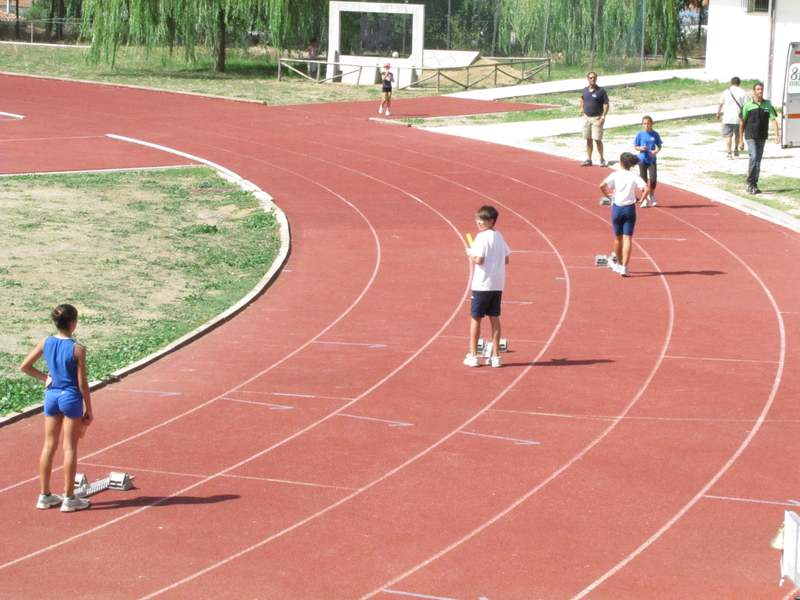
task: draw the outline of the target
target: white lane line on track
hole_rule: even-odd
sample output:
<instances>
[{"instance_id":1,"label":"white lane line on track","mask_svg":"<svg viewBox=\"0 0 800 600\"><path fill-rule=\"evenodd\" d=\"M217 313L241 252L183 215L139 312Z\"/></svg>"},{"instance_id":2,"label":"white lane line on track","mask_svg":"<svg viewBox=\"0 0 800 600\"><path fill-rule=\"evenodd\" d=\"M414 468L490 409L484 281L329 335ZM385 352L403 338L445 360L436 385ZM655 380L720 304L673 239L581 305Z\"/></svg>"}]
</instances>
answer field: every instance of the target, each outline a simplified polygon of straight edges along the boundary
<instances>
[{"instance_id":1,"label":"white lane line on track","mask_svg":"<svg viewBox=\"0 0 800 600\"><path fill-rule=\"evenodd\" d=\"M354 205L343 197L315 181L297 173L296 175L318 186L351 207L365 222L371 231L377 250L376 262L371 277L359 295L347 309L311 339L260 372L220 395L163 422L83 457L85 460L150 433L210 405L262 376L312 344L317 339L325 334L342 320L359 304L376 278L381 260L381 247L377 232L365 215ZM201 484L249 462L309 430L334 416L341 410L352 404L388 379L407 364L433 340L431 340L393 372L366 392L338 410L321 418L305 428L245 460L203 480L155 502L100 525L82 532L26 555L0 565L0 570L29 559L117 523L194 488ZM190 158L219 169L238 179L236 174L209 161L164 147L144 142L145 145ZM0 490L1 493L20 485L34 481L39 478L32 478ZM137 143L134 139L113 137Z\"/></svg>"},{"instance_id":2,"label":"white lane line on track","mask_svg":"<svg viewBox=\"0 0 800 600\"><path fill-rule=\"evenodd\" d=\"M796 507L800 506L800 502L791 499L782 502L778 501L772 501L753 499L710 495L706 494L703 498L714 499L732 501L765 504L787 506L792 506Z\"/></svg>"},{"instance_id":3,"label":"white lane line on track","mask_svg":"<svg viewBox=\"0 0 800 600\"><path fill-rule=\"evenodd\" d=\"M383 592L387 593L419 598L427 600L457 600L452 598L436 596L421 594L395 590L388 590L388 589ZM484 598L479 600L485 600Z\"/></svg>"},{"instance_id":4,"label":"white lane line on track","mask_svg":"<svg viewBox=\"0 0 800 600\"><path fill-rule=\"evenodd\" d=\"M446 330L459 312L469 290L466 285L462 298L457 304L453 312L440 329L411 356L393 371L346 405L283 440L244 460L184 489L118 518L0 566L0 570L53 549L128 518L192 489L243 465L290 441L329 419L378 388L409 364ZM320 187L341 200L356 211L368 224L376 241L378 256L372 277L363 291L347 310L311 340L266 369L223 394L193 409L90 455L84 458L89 458L113 447L139 437L207 406L223 396L231 393L261 376L303 349L331 329L359 303L375 279L380 261L380 244L375 229L363 213L344 197L314 180L277 165L270 165L275 168L284 171ZM443 443L457 433L458 429L445 436L423 451L352 494L258 543L183 579L142 598L142 600L156 596L228 563L313 520L355 497L411 464ZM461 234L451 221L427 203L395 186L391 186L434 212L453 229L460 240ZM322 161L339 168L350 171L379 183L386 183L376 178L328 161ZM466 426L502 397L504 392L488 406L472 417L459 428ZM208 161L174 150L176 154L216 166ZM558 327L562 323L568 304L567 300ZM165 147L144 143L149 146L171 151ZM118 139L135 140L113 136Z\"/></svg>"},{"instance_id":5,"label":"white lane line on track","mask_svg":"<svg viewBox=\"0 0 800 600\"><path fill-rule=\"evenodd\" d=\"M631 416L626 416L623 420L632 421L655 421L688 422L727 423L753 423L752 419L701 418L679 417L632 416ZM618 418L617 416L607 415L571 414L512 410L494 409L493 412L500 412L552 418L557 418L583 420L611 421ZM766 422L773 423L800 423L800 420L792 419L771 419Z\"/></svg>"},{"instance_id":6,"label":"white lane line on track","mask_svg":"<svg viewBox=\"0 0 800 600\"><path fill-rule=\"evenodd\" d=\"M70 140L79 139L102 139L106 137L102 135L98 136L97 135L93 136L74 136L58 137L36 138L12 139L0 140L0 143L17 142L28 142L35 141L33 142L54 141Z\"/></svg>"},{"instance_id":7,"label":"white lane line on track","mask_svg":"<svg viewBox=\"0 0 800 600\"><path fill-rule=\"evenodd\" d=\"M536 441L518 439L498 436L464 431L459 431L460 434L483 437L515 442L516 445L538 445L541 443Z\"/></svg>"},{"instance_id":8,"label":"white lane line on track","mask_svg":"<svg viewBox=\"0 0 800 600\"><path fill-rule=\"evenodd\" d=\"M280 405L254 401L245 400L227 397L223 397L221 400L243 403L248 404L258 405L267 407L272 410L281 409L281 410L288 409L292 409L296 407L284 405Z\"/></svg>"},{"instance_id":9,"label":"white lane line on track","mask_svg":"<svg viewBox=\"0 0 800 600\"><path fill-rule=\"evenodd\" d=\"M395 427L400 426L413 426L413 423L408 423L396 421L382 419L369 417L338 413L338 416L351 418L378 422L387 423L391 426Z\"/></svg>"},{"instance_id":10,"label":"white lane line on track","mask_svg":"<svg viewBox=\"0 0 800 600\"><path fill-rule=\"evenodd\" d=\"M749 445L765 421L768 412L772 406L781 382L785 362L786 346L786 333L782 317L778 305L770 291L761 279L745 261L719 240L694 225L675 215L669 215L673 218L694 229L722 248L746 269L760 286L772 306L776 316L780 339L779 350L780 357L773 382L773 386L760 414L746 437L734 453L709 481L668 521L649 538L620 562L573 597L572 600L583 598L641 554L667 531L702 498L711 487L716 484L735 462Z\"/></svg>"},{"instance_id":11,"label":"white lane line on track","mask_svg":"<svg viewBox=\"0 0 800 600\"><path fill-rule=\"evenodd\" d=\"M412 574L464 543L513 510L568 469L605 438L622 420L637 402L649 385L661 365L670 342L674 323L674 308L671 291L665 277L661 277L669 307L669 321L663 345L659 356L651 371L642 386L622 412L603 432L570 460L535 487L505 509L457 541L421 563L364 596L360 600L368 599ZM501 202L458 182L450 181L439 175L415 169L429 176L439 178L461 187L470 192L488 199L515 215L534 229L550 244L559 260L566 276L567 268L561 255L542 231L520 214ZM531 188L543 194L554 196L605 222L603 218L577 202L511 177L503 176L525 187ZM538 362L551 343L564 320L569 303L569 280L567 280L567 298L562 316L551 337L547 342L533 363ZM479 414L491 409L534 365L529 365L516 380ZM660 271L658 266L649 254L636 244L648 260ZM483 171L489 174L500 177L496 172ZM422 152L406 150L407 152L422 155ZM481 170L478 166L473 169Z\"/></svg>"},{"instance_id":12,"label":"white lane line on track","mask_svg":"<svg viewBox=\"0 0 800 600\"><path fill-rule=\"evenodd\" d=\"M665 214L687 225L721 247L743 266L759 284L770 302L777 317L780 338L779 351L780 357L772 389L762 411L748 435L737 450L710 481L669 521L638 548L622 561L570 600L578 600L586 595L625 566L654 542L673 525L698 501L701 496L717 482L739 457L752 440L764 422L766 415L773 403L780 383L785 362L786 342L786 334L784 324L777 304L769 290L753 270L737 255L729 248L700 228L665 210ZM566 200L585 210L590 211L570 200ZM644 252L643 248L635 241L636 246ZM674 318L672 307L670 319ZM578 178L574 178L579 181L586 182Z\"/></svg>"},{"instance_id":13,"label":"white lane line on track","mask_svg":"<svg viewBox=\"0 0 800 600\"><path fill-rule=\"evenodd\" d=\"M319 340L314 342L316 344L342 345L351 346L364 346L370 348L382 348L387 347L387 344L373 343L360 343L346 342L324 341Z\"/></svg>"},{"instance_id":14,"label":"white lane line on track","mask_svg":"<svg viewBox=\"0 0 800 600\"><path fill-rule=\"evenodd\" d=\"M246 394L269 395L276 396L300 398L315 399L334 400L347 402L351 402L354 398L342 397L335 397L316 395L279 392L264 391L242 390L237 390L237 394Z\"/></svg>"},{"instance_id":15,"label":"white lane line on track","mask_svg":"<svg viewBox=\"0 0 800 600\"><path fill-rule=\"evenodd\" d=\"M622 412L603 432L570 460L535 487L505 509L471 532L431 557L361 598L365 600L379 593L387 587L391 586L426 566L479 533L514 509L565 471L604 439L622 420L633 407L650 384L664 359L665 354L671 340L675 317L675 311L672 299L672 294L665 277L660 278L664 286L669 307L669 322L665 339L660 355L641 388ZM548 195L554 196L605 222L604 218L572 200L537 187L509 176L510 180ZM639 248L648 260L660 271L658 266L649 254L637 244ZM520 218L530 223L515 211L499 202L495 202ZM562 263L566 275L566 267L559 252L554 248ZM474 193L479 193L466 186L461 186ZM438 175L427 173L434 177ZM491 174L497 176L493 171Z\"/></svg>"},{"instance_id":16,"label":"white lane line on track","mask_svg":"<svg viewBox=\"0 0 800 600\"><path fill-rule=\"evenodd\" d=\"M700 496L716 482L741 454L752 439L762 423L767 412L773 401L779 385L785 360L785 329L776 303L770 292L750 267L727 247L704 231L676 216L669 213L665 213L691 227L722 247L747 269L761 286L771 303L778 317L781 342L780 347L780 357L779 365L772 391L762 412L756 421L756 425L737 451L723 467L720 471L696 497L668 522L636 551L616 567L572 599L577 600L588 593L603 581L615 573L664 533L683 515ZM571 203L603 220L601 216L594 213L573 201L544 190L528 185L540 192L558 197ZM671 320L675 318L667 283L665 279L663 284L667 287L671 310ZM574 179L586 184L586 180L575 177ZM641 246L635 242L637 246L650 258Z\"/></svg>"},{"instance_id":17,"label":"white lane line on track","mask_svg":"<svg viewBox=\"0 0 800 600\"><path fill-rule=\"evenodd\" d=\"M486 412L523 378L532 367L528 365L512 383L485 407L476 413L464 423L419 453L352 494L248 548L168 586L139 599L146 600L177 587L206 573L222 566L263 546L273 540L317 518L375 486L424 456L451 438ZM463 296L450 317L436 334L406 361L377 384L354 400L360 399L381 385L413 360L446 330L460 311L469 291L468 285ZM441 213L419 198L399 188L377 178L354 170L337 163L326 161L318 157L313 157L318 161L326 163L340 169L350 171L373 181L393 188L427 207L451 227L458 239L462 239L460 231ZM567 281L564 307L561 316L550 337L538 356L544 353L563 323L569 306L569 281ZM524 217L523 221L536 231L556 250L544 234ZM566 274L565 265L556 251L563 270ZM295 176L306 178L299 174ZM295 435L300 435L304 430Z\"/></svg>"},{"instance_id":18,"label":"white lane line on track","mask_svg":"<svg viewBox=\"0 0 800 600\"><path fill-rule=\"evenodd\" d=\"M204 479L208 478L208 474L197 474L167 471L141 468L134 466L129 466L111 465L95 463L82 463L83 466L88 466L98 468L139 473L148 473L160 475L167 475L175 477L183 477L197 479ZM347 490L351 491L357 488L314 483L271 478L229 474L220 475L221 478L251 480L258 481L318 487Z\"/></svg>"}]
</instances>

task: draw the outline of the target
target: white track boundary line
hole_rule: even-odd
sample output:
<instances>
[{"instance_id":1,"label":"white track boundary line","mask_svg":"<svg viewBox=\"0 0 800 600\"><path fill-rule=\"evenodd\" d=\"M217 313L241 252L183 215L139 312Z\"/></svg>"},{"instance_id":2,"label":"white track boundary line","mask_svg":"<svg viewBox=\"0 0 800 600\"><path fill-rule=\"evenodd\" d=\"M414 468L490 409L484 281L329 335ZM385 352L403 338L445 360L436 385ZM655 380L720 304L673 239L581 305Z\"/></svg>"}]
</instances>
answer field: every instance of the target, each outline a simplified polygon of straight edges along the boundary
<instances>
[{"instance_id":1,"label":"white track boundary line","mask_svg":"<svg viewBox=\"0 0 800 600\"><path fill-rule=\"evenodd\" d=\"M359 599L365 600L381 592L442 556L477 534L507 514L569 468L610 433L632 408L647 388L654 377L664 358L671 339L671 334L674 324L674 307L671 297L671 292L666 278L661 277L670 309L669 325L660 356L642 387L615 421L583 450L549 477L501 512L462 538L422 563ZM546 240L561 263L564 274L567 275L567 269L559 252L541 230L520 214L503 203L480 192L443 176L418 169L414 169L426 175L441 179L494 202L527 223ZM605 222L601 217L587 208L567 198L512 177L502 176L521 185L558 198ZM530 366L484 410L472 419L476 419L483 412L492 408L534 365ZM555 335L552 335L533 362L538 362L553 340ZM642 253L658 268L655 262L646 251L637 244ZM569 300L555 331L557 332L564 320ZM425 156L429 155L418 151L406 150L407 152ZM569 281L567 277L567 298L569 298ZM478 167L472 167L476 170L488 172ZM392 164L400 165L396 161L387 161ZM350 151L354 154L365 154L360 152ZM408 170L407 165L401 165ZM491 174L497 177L497 172ZM463 429L468 423L459 429Z\"/></svg>"},{"instance_id":2,"label":"white track boundary line","mask_svg":"<svg viewBox=\"0 0 800 600\"><path fill-rule=\"evenodd\" d=\"M579 600L587 595L623 568L641 554L667 531L701 499L722 477L743 453L758 432L765 421L767 413L771 408L780 385L785 362L786 346L786 332L782 316L776 301L768 288L751 267L740 257L719 240L694 225L675 215L670 215L675 219L694 229L721 247L745 268L758 283L771 304L776 315L780 338L779 353L780 357L770 394L760 414L751 430L734 453L710 480L677 513L649 538L619 563L573 597L572 600Z\"/></svg>"},{"instance_id":3,"label":"white track boundary line","mask_svg":"<svg viewBox=\"0 0 800 600\"><path fill-rule=\"evenodd\" d=\"M503 397L526 375L533 365L530 365L517 376L508 387L501 392L487 405L462 424L424 450L353 493L328 506L314 514L231 556L168 586L140 598L140 600L147 600L179 586L251 552L323 515L382 482L416 461L447 441L489 410ZM400 188L368 174L344 167L340 164L317 158L320 162L324 162L340 169L347 170L392 188L422 204L450 225L458 239L464 244L460 231L447 217L424 201ZM461 310L461 306L465 301L470 289L467 284L463 297L448 320L435 335L405 362L385 378L386 381L417 356L442 334ZM555 338L566 316L569 305L569 286L567 282L567 292L561 316L548 341L538 355L542 355ZM522 219L527 223L552 245L544 234L530 222ZM369 393L383 383L383 380L359 396L357 400ZM566 267L556 251L565 273ZM344 410L349 404L338 410Z\"/></svg>"},{"instance_id":4,"label":"white track boundary line","mask_svg":"<svg viewBox=\"0 0 800 600\"><path fill-rule=\"evenodd\" d=\"M780 358L772 389L764 408L756 421L755 425L740 447L709 483L680 511L635 551L611 570L570 600L578 600L587 594L626 565L655 541L665 532L699 500L708 489L721 478L749 444L765 420L766 415L774 400L782 376L785 360L786 341L784 323L776 302L764 283L746 263L726 246L706 232L694 225L670 213L665 213L691 227L724 249L740 263L748 271L761 286L770 301L777 316L781 341L780 346ZM600 218L585 207L573 201L523 182L519 183L547 194L563 199ZM635 241L636 246L647 256L647 252ZM575 179L584 183L588 182L574 176ZM514 181L520 181L512 177L508 178Z\"/></svg>"},{"instance_id":5,"label":"white track boundary line","mask_svg":"<svg viewBox=\"0 0 800 600\"><path fill-rule=\"evenodd\" d=\"M299 176L318 185L349 206L365 221L373 236L377 249L376 263L371 277L359 295L344 312L312 338L268 367L227 391L195 407L146 430L119 441L84 457L84 460L98 455L111 449L148 434L210 405L262 376L312 344L316 340L332 328L358 305L376 278L382 256L380 242L376 230L364 214L350 202L340 195L312 180L300 175ZM334 416L383 383L404 367L433 340L429 340L420 350L374 386L341 408L319 419L305 428L238 463L220 471L163 498L117 518L69 537L21 557L0 565L0 570L37 556L117 523L164 502L170 498L175 497L243 465L284 444ZM32 478L3 489L2 492L37 479Z\"/></svg>"}]
</instances>

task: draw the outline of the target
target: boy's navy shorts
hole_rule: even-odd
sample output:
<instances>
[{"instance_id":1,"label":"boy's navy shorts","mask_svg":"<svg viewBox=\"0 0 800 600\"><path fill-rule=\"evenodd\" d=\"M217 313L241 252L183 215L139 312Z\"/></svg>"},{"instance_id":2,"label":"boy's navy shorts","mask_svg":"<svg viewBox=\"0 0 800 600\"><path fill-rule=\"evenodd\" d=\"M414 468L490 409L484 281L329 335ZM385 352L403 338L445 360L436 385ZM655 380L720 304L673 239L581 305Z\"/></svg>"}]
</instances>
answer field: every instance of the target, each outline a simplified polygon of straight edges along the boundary
<instances>
[{"instance_id":1,"label":"boy's navy shorts","mask_svg":"<svg viewBox=\"0 0 800 600\"><path fill-rule=\"evenodd\" d=\"M82 396L78 388L66 388L62 389L49 387L45 389L44 408L44 415L50 417L63 415L71 419L77 419L84 417L84 410Z\"/></svg>"},{"instance_id":2,"label":"boy's navy shorts","mask_svg":"<svg viewBox=\"0 0 800 600\"><path fill-rule=\"evenodd\" d=\"M484 291L472 290L472 297L470 316L479 319L485 316L495 317L499 317L501 313L501 305L502 291L497 290L489 291Z\"/></svg>"},{"instance_id":3,"label":"boy's navy shorts","mask_svg":"<svg viewBox=\"0 0 800 600\"><path fill-rule=\"evenodd\" d=\"M636 213L635 204L620 206L615 204L612 209L612 224L615 236L627 235L632 237L636 220Z\"/></svg>"}]
</instances>

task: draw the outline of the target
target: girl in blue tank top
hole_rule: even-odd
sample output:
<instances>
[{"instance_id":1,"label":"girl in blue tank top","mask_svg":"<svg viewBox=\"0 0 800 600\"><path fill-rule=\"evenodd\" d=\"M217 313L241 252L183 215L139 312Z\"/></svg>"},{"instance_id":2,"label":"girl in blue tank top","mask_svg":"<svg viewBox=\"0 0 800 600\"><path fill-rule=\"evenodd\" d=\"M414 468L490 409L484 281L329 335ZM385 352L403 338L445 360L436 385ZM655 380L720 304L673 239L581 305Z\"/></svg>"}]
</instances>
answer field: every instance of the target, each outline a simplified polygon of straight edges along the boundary
<instances>
[{"instance_id":1,"label":"girl in blue tank top","mask_svg":"<svg viewBox=\"0 0 800 600\"><path fill-rule=\"evenodd\" d=\"M71 512L88 508L89 500L74 497L74 481L77 468L77 446L85 427L93 421L89 386L86 371L86 358L85 347L71 338L77 326L78 312L73 306L66 304L56 308L51 315L58 330L57 334L49 337L38 344L22 362L20 370L33 377L45 382L44 413L45 417L45 443L40 459L40 494L36 508L45 509L61 504L61 512ZM65 498L51 493L50 482L53 458L58 447L62 427L65 433L64 459ZM45 374L34 366L41 357L45 358L49 374Z\"/></svg>"}]
</instances>

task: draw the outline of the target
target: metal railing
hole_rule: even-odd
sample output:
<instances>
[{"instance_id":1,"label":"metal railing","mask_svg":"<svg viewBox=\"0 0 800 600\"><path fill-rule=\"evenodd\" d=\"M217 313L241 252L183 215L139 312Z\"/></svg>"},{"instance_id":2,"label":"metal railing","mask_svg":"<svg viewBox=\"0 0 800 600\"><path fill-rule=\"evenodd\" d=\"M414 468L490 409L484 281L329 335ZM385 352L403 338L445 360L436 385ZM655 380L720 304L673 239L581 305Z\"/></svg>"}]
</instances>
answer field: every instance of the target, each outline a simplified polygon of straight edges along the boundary
<instances>
[{"instance_id":1,"label":"metal railing","mask_svg":"<svg viewBox=\"0 0 800 600\"><path fill-rule=\"evenodd\" d=\"M8 29L14 30L15 34L18 29L21 32L27 29L30 35L30 42L34 44L34 39L35 33L43 38L43 34L37 33L47 29L48 23L51 27L51 31L55 31L58 26L66 27L70 27L77 31L81 23L81 19L67 18L41 19L35 19L15 18L0 18L0 24L5 30L5 37L8 37Z\"/></svg>"},{"instance_id":2,"label":"metal railing","mask_svg":"<svg viewBox=\"0 0 800 600\"><path fill-rule=\"evenodd\" d=\"M550 58L503 57L487 59L497 61L494 63L442 68L396 67L392 70L397 72L397 80L401 80L400 71L407 70L423 74L421 78L409 78L414 82L403 87L427 87L423 84L435 81L436 90L439 91L443 80L464 89L470 89L491 78L493 87L497 87L498 74L511 78L516 85L532 81L534 77L545 70L550 77L551 62ZM278 81L282 81L282 69L285 68L308 80L320 83L339 81L344 77L358 73L356 86L360 83L363 68L374 69L375 65L362 65L342 63L330 63L326 60L316 60L292 58L279 58ZM323 68L329 65L334 65L339 72L331 78L322 76ZM295 67L292 63L306 65L306 73ZM348 71L341 71L342 67L353 69ZM459 79L458 74L464 73L465 77ZM522 67L516 69L515 64Z\"/></svg>"},{"instance_id":3,"label":"metal railing","mask_svg":"<svg viewBox=\"0 0 800 600\"><path fill-rule=\"evenodd\" d=\"M435 79L437 92L440 88L443 77L447 82L461 87L466 90L474 87L492 77L492 87L497 87L498 74L504 75L512 79L515 85L532 81L534 77L546 69L549 78L551 63L549 58L506 57L498 58L486 57L486 60L496 61L495 63L470 65L464 67L438 68L431 74L415 82L414 86L419 88L423 84ZM465 81L456 80L456 73L465 73ZM507 70L515 65L520 65L522 69Z\"/></svg>"}]
</instances>

